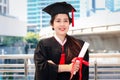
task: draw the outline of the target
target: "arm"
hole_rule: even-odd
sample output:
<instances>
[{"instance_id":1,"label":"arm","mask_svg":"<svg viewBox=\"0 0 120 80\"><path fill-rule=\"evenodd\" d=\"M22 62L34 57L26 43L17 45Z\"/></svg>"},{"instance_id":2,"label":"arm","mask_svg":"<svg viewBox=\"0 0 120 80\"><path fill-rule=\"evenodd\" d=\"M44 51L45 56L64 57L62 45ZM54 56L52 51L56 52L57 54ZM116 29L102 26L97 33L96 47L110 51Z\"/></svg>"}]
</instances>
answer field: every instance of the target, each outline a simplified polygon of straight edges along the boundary
<instances>
[{"instance_id":1,"label":"arm","mask_svg":"<svg viewBox=\"0 0 120 80\"><path fill-rule=\"evenodd\" d=\"M66 64L58 65L58 72L71 72L72 67L73 63L69 63L71 64ZM79 64L81 63L77 62L76 62L74 66L74 70L76 73L79 69ZM48 61L49 63L54 64L55 64L53 61L49 60Z\"/></svg>"},{"instance_id":2,"label":"arm","mask_svg":"<svg viewBox=\"0 0 120 80\"><path fill-rule=\"evenodd\" d=\"M34 58L35 68L36 72L35 70L35 80L57 80L55 78L57 77L58 67L57 65L53 64L47 62L47 54L45 50L45 48L43 42L40 41L39 44L38 44L34 54ZM51 73L52 71L52 75Z\"/></svg>"},{"instance_id":3,"label":"arm","mask_svg":"<svg viewBox=\"0 0 120 80\"><path fill-rule=\"evenodd\" d=\"M63 64L65 65L61 64L63 65L58 65L58 72L70 72L72 67L72 63L70 64ZM48 63L55 64L53 61L49 60L48 59Z\"/></svg>"},{"instance_id":4,"label":"arm","mask_svg":"<svg viewBox=\"0 0 120 80\"><path fill-rule=\"evenodd\" d=\"M72 67L72 64L66 64L62 65L59 65L58 72L70 72Z\"/></svg>"}]
</instances>

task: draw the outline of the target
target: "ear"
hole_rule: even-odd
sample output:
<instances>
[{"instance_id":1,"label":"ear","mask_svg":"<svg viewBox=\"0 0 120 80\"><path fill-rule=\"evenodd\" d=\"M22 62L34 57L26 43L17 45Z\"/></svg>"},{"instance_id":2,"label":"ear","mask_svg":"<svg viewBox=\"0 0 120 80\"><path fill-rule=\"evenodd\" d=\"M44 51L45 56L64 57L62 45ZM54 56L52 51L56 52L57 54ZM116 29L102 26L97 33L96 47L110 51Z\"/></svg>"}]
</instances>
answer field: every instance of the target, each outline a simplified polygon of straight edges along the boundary
<instances>
[{"instance_id":1,"label":"ear","mask_svg":"<svg viewBox=\"0 0 120 80\"><path fill-rule=\"evenodd\" d=\"M52 30L54 30L54 28L52 24L51 27L52 25Z\"/></svg>"},{"instance_id":2,"label":"ear","mask_svg":"<svg viewBox=\"0 0 120 80\"><path fill-rule=\"evenodd\" d=\"M54 28L51 29L54 30Z\"/></svg>"}]
</instances>

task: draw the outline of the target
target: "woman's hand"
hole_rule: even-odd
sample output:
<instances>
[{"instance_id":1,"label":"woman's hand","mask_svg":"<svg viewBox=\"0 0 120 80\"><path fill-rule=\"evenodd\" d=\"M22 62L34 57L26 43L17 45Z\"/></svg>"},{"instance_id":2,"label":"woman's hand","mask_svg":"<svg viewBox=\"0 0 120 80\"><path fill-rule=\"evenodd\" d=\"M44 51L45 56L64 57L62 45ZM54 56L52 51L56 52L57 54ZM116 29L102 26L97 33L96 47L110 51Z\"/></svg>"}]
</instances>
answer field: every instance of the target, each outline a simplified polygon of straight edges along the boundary
<instances>
[{"instance_id":1,"label":"woman's hand","mask_svg":"<svg viewBox=\"0 0 120 80\"><path fill-rule=\"evenodd\" d=\"M58 70L58 72L71 72L72 66L73 63L69 64L63 64L61 65L60 63Z\"/></svg>"},{"instance_id":2,"label":"woman's hand","mask_svg":"<svg viewBox=\"0 0 120 80\"><path fill-rule=\"evenodd\" d=\"M67 64L59 65L58 73L59 72L71 72L72 70L76 73L79 69L80 65L80 63L81 62L77 61L74 63Z\"/></svg>"},{"instance_id":3,"label":"woman's hand","mask_svg":"<svg viewBox=\"0 0 120 80\"><path fill-rule=\"evenodd\" d=\"M77 71L78 73L80 66L80 61L77 60L77 61L73 63L71 71L72 70L73 70L75 75Z\"/></svg>"},{"instance_id":4,"label":"woman's hand","mask_svg":"<svg viewBox=\"0 0 120 80\"><path fill-rule=\"evenodd\" d=\"M53 64L55 64L52 60L48 60L47 62Z\"/></svg>"},{"instance_id":5,"label":"woman's hand","mask_svg":"<svg viewBox=\"0 0 120 80\"><path fill-rule=\"evenodd\" d=\"M72 61L73 65L72 63L72 69L71 69L74 73L75 75L77 71L78 73L80 66L80 61L78 59L77 61L75 57Z\"/></svg>"},{"instance_id":6,"label":"woman's hand","mask_svg":"<svg viewBox=\"0 0 120 80\"><path fill-rule=\"evenodd\" d=\"M80 61L76 61L76 63L74 59L73 58L72 63L69 64L59 65L59 69L58 72L71 72L72 69L75 73L78 72L80 65ZM47 62L53 64L55 64L52 60L48 60Z\"/></svg>"}]
</instances>

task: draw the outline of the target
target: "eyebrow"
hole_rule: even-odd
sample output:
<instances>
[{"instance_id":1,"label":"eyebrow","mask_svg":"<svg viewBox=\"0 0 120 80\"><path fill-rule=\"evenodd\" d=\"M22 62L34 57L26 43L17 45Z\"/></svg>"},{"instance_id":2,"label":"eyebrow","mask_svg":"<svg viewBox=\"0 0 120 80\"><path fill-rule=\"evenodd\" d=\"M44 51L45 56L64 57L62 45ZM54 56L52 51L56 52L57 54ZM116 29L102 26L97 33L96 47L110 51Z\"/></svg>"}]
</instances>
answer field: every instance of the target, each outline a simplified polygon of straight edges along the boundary
<instances>
[{"instance_id":1,"label":"eyebrow","mask_svg":"<svg viewBox=\"0 0 120 80\"><path fill-rule=\"evenodd\" d=\"M54 20L61 20L61 18L57 18ZM64 18L63 20L70 20L68 18Z\"/></svg>"}]
</instances>

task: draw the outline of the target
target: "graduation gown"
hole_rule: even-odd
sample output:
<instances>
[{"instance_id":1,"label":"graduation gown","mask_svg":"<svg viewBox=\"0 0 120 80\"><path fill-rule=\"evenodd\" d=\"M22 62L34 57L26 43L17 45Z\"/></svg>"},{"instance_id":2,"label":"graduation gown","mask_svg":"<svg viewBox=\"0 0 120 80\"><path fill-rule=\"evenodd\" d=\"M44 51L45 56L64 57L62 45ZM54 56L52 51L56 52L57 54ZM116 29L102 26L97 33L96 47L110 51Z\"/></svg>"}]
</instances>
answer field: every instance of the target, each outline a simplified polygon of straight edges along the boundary
<instances>
[{"instance_id":1,"label":"graduation gown","mask_svg":"<svg viewBox=\"0 0 120 80\"><path fill-rule=\"evenodd\" d=\"M64 72L58 73L58 67L60 59L60 58L62 51L62 47L59 43L54 37L50 37L50 38L40 40L38 44L34 54L35 70L35 80L69 80L70 78L71 73L69 72ZM89 70L88 66L83 65L82 74L83 74L82 76L82 80L88 80L89 74ZM77 72L76 75L73 76L72 80L79 80L79 72ZM67 54L67 47L68 47L66 43L67 43L67 40L66 42L64 45L64 51L67 56L66 52ZM88 50L84 57L84 60L88 61L89 59L88 54ZM55 64L48 63L47 60L52 60ZM65 64L69 64L72 62L70 61L65 61ZM84 42L81 40L79 40L79 43L83 44Z\"/></svg>"}]
</instances>

